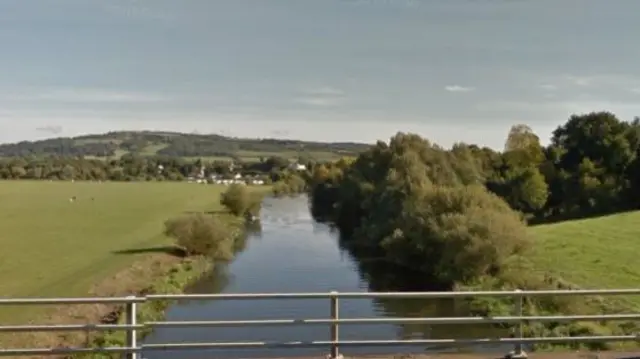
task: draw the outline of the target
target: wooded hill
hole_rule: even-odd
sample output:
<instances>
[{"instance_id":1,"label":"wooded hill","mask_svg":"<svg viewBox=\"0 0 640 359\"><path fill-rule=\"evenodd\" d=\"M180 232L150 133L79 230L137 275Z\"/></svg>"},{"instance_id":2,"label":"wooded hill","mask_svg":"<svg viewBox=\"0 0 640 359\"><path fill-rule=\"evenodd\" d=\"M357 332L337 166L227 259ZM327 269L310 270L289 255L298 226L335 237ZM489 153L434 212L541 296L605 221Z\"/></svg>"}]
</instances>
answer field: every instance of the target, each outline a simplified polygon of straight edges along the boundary
<instances>
[{"instance_id":1,"label":"wooded hill","mask_svg":"<svg viewBox=\"0 0 640 359\"><path fill-rule=\"evenodd\" d=\"M148 156L205 157L218 160L229 159L248 161L273 156L290 158L297 157L312 158L318 160L329 160L344 156L353 156L367 149L370 145L359 143L328 143L281 139L256 139L228 137L214 134L205 135L170 132L140 131L141 132L127 131L82 136L71 138L55 138L37 141L25 141L9 144L0 144L0 157L53 156L78 156L109 159L118 158L127 153Z\"/></svg>"}]
</instances>

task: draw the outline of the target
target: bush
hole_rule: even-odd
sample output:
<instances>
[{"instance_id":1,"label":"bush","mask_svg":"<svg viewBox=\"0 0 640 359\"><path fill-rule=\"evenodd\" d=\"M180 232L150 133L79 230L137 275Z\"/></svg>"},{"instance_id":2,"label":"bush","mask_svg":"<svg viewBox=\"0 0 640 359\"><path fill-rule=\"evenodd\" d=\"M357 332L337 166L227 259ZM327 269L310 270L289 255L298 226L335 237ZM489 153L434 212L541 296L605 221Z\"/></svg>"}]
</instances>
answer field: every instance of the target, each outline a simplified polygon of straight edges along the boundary
<instances>
[{"instance_id":1,"label":"bush","mask_svg":"<svg viewBox=\"0 0 640 359\"><path fill-rule=\"evenodd\" d=\"M511 258L522 253L529 245L525 224L517 213L510 208L503 200L478 186L445 187L434 186L412 192L412 196L404 199L402 213L395 218L395 231L381 242L389 257L394 261L432 275L441 282L450 284L472 280L486 275L491 276L500 275L506 268Z\"/></svg>"},{"instance_id":2,"label":"bush","mask_svg":"<svg viewBox=\"0 0 640 359\"><path fill-rule=\"evenodd\" d=\"M293 173L294 174L289 174L284 178L277 182L273 184L272 189L274 196L281 197L287 195L291 196L295 196L306 192L307 188L307 183L304 178L297 174Z\"/></svg>"},{"instance_id":3,"label":"bush","mask_svg":"<svg viewBox=\"0 0 640 359\"><path fill-rule=\"evenodd\" d=\"M232 184L221 196L220 203L228 209L233 214L237 216L248 216L257 217L260 212L262 200L262 196L257 193L252 193L245 185L237 184Z\"/></svg>"},{"instance_id":4,"label":"bush","mask_svg":"<svg viewBox=\"0 0 640 359\"><path fill-rule=\"evenodd\" d=\"M240 231L218 217L206 214L198 213L167 220L165 223L165 235L175 239L178 246L184 251L186 255L204 255L211 256L217 259L227 260L233 258L233 247L235 240Z\"/></svg>"}]
</instances>

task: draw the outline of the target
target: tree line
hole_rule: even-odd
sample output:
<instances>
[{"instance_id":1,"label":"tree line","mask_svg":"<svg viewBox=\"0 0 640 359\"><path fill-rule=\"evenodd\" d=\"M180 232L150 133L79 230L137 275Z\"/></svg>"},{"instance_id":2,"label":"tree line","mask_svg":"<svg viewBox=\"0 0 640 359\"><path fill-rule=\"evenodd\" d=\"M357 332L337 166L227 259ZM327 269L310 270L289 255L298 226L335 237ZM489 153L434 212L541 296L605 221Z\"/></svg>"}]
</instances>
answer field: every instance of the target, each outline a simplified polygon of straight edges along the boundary
<instances>
[{"instance_id":1,"label":"tree line","mask_svg":"<svg viewBox=\"0 0 640 359\"><path fill-rule=\"evenodd\" d=\"M407 279L386 290L515 289L569 289L571 285L533 269L526 256L533 244L527 230L527 224L578 218L636 209L640 199L640 120L622 121L610 112L595 112L571 117L554 131L549 146L541 145L539 137L526 125L513 126L507 137L502 151L461 143L445 149L415 134L398 133L387 142L381 141L352 160L344 159L330 165L322 164L315 166L309 184L311 211L316 219L332 224L340 230L342 245L359 259L375 258L384 262L386 273L394 272L394 276ZM582 312L611 310L591 305L585 298L574 298L569 301L550 299L530 299L526 311L532 315L554 312L573 313L578 307ZM602 327L590 323L565 325L552 323L530 326L533 335L547 335L551 332L570 334L623 331L636 326L626 323ZM473 307L480 314L489 315L508 307L485 304Z\"/></svg>"},{"instance_id":2,"label":"tree line","mask_svg":"<svg viewBox=\"0 0 640 359\"><path fill-rule=\"evenodd\" d=\"M129 181L180 181L189 177L198 176L203 169L205 175L231 176L238 173L248 176L259 176L271 182L276 182L291 177L290 161L286 158L275 156L268 157L252 162L230 161L219 160L215 161L204 161L200 159L191 159L169 156L141 156L128 154L116 159L106 160L64 156L36 157L13 157L0 159L0 179L57 180ZM311 168L316 164L313 160L301 158L302 163Z\"/></svg>"}]
</instances>

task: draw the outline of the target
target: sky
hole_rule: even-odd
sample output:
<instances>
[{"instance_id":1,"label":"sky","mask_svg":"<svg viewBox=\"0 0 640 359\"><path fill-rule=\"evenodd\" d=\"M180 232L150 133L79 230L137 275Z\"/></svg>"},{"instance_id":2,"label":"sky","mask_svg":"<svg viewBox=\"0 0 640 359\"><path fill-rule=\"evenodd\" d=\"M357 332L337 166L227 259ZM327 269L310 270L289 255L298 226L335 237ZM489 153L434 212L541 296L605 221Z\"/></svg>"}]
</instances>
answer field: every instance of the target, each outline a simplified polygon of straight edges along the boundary
<instances>
[{"instance_id":1,"label":"sky","mask_svg":"<svg viewBox=\"0 0 640 359\"><path fill-rule=\"evenodd\" d=\"M552 130L575 114L607 109L627 121L640 114L640 49L636 37L640 32L640 0L625 0L179 0L0 0L0 143L121 130L165 130L256 137L298 138L307 140L371 142L388 138L398 131L417 133L445 147L460 141L501 148L511 124L528 123L546 143Z\"/></svg>"}]
</instances>

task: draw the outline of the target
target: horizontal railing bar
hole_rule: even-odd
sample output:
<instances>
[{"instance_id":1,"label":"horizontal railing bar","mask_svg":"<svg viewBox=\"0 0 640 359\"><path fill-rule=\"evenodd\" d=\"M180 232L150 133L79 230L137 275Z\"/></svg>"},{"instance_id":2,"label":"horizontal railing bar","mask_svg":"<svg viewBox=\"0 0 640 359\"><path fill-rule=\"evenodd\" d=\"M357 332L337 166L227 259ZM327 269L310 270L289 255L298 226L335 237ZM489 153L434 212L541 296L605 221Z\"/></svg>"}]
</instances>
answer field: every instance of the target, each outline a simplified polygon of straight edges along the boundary
<instances>
[{"instance_id":1,"label":"horizontal railing bar","mask_svg":"<svg viewBox=\"0 0 640 359\"><path fill-rule=\"evenodd\" d=\"M26 349L0 349L0 357L7 356L42 355L44 356L53 355L88 354L107 353L128 353L139 352L143 349L139 347L132 348L128 347L103 347L101 348L48 348Z\"/></svg>"},{"instance_id":2,"label":"horizontal railing bar","mask_svg":"<svg viewBox=\"0 0 640 359\"><path fill-rule=\"evenodd\" d=\"M232 293L210 294L161 294L138 297L108 297L48 298L0 298L0 305L65 304L135 303L150 300L192 300L215 299L317 299L334 297L343 298L449 298L482 297L543 296L596 295L640 295L640 289L587 289L583 290L561 290L485 291L449 292L329 292L307 293Z\"/></svg>"},{"instance_id":3,"label":"horizontal railing bar","mask_svg":"<svg viewBox=\"0 0 640 359\"><path fill-rule=\"evenodd\" d=\"M582 290L549 290L495 291L439 292L336 292L300 293L231 293L209 294L166 294L148 295L146 298L150 300L193 300L216 299L317 299L334 297L341 298L440 298L495 297L532 296L560 296L583 295L640 295L640 289L586 289Z\"/></svg>"},{"instance_id":4,"label":"horizontal railing bar","mask_svg":"<svg viewBox=\"0 0 640 359\"><path fill-rule=\"evenodd\" d=\"M331 319L283 319L249 320L209 321L190 321L148 322L146 325L153 328L168 328L207 327L242 326L267 326L290 325L316 325L339 324L440 324L444 325L451 324L484 324L513 323L534 321L537 322L561 322L584 321L605 321L636 320L640 319L640 314L615 314L613 315L585 315L563 316L525 316L521 317L513 316L491 317L453 317L431 318L410 318L406 317L390 318L355 318Z\"/></svg>"},{"instance_id":5,"label":"horizontal railing bar","mask_svg":"<svg viewBox=\"0 0 640 359\"><path fill-rule=\"evenodd\" d=\"M619 336L596 336L574 337L546 337L524 338L520 339L516 338L478 339L422 339L400 340L361 340L327 341L301 341L279 342L229 342L207 343L180 343L158 344L147 344L142 346L142 351L153 350L173 350L231 348L268 348L291 347L304 347L327 346L331 345L346 346L407 345L450 345L499 344L538 343L577 342L612 342L635 341L640 339L639 335L621 335Z\"/></svg>"},{"instance_id":6,"label":"horizontal railing bar","mask_svg":"<svg viewBox=\"0 0 640 359\"><path fill-rule=\"evenodd\" d=\"M123 325L107 324L91 324L69 325L61 324L63 325L20 325L0 326L0 332L46 332L69 331L115 331L140 330L145 328L144 324L136 325L129 325L121 324Z\"/></svg>"},{"instance_id":7,"label":"horizontal railing bar","mask_svg":"<svg viewBox=\"0 0 640 359\"><path fill-rule=\"evenodd\" d=\"M0 305L47 305L70 304L119 304L143 302L146 301L146 297L84 297L82 298L78 297L76 298L0 298Z\"/></svg>"},{"instance_id":8,"label":"horizontal railing bar","mask_svg":"<svg viewBox=\"0 0 640 359\"><path fill-rule=\"evenodd\" d=\"M139 330L147 327L156 328L167 327L171 328L241 326L266 326L289 325L364 324L440 324L444 325L469 324L486 324L527 322L531 321L540 322L602 321L627 320L635 320L640 319L640 314L616 314L612 315L585 315L563 316L526 316L520 317L514 316L492 317L454 317L432 318L351 318L335 319L285 319L251 320L209 321L186 321L152 322L136 325L92 324L70 325L26 325L0 326L0 332L44 332L67 331L114 331Z\"/></svg>"}]
</instances>

